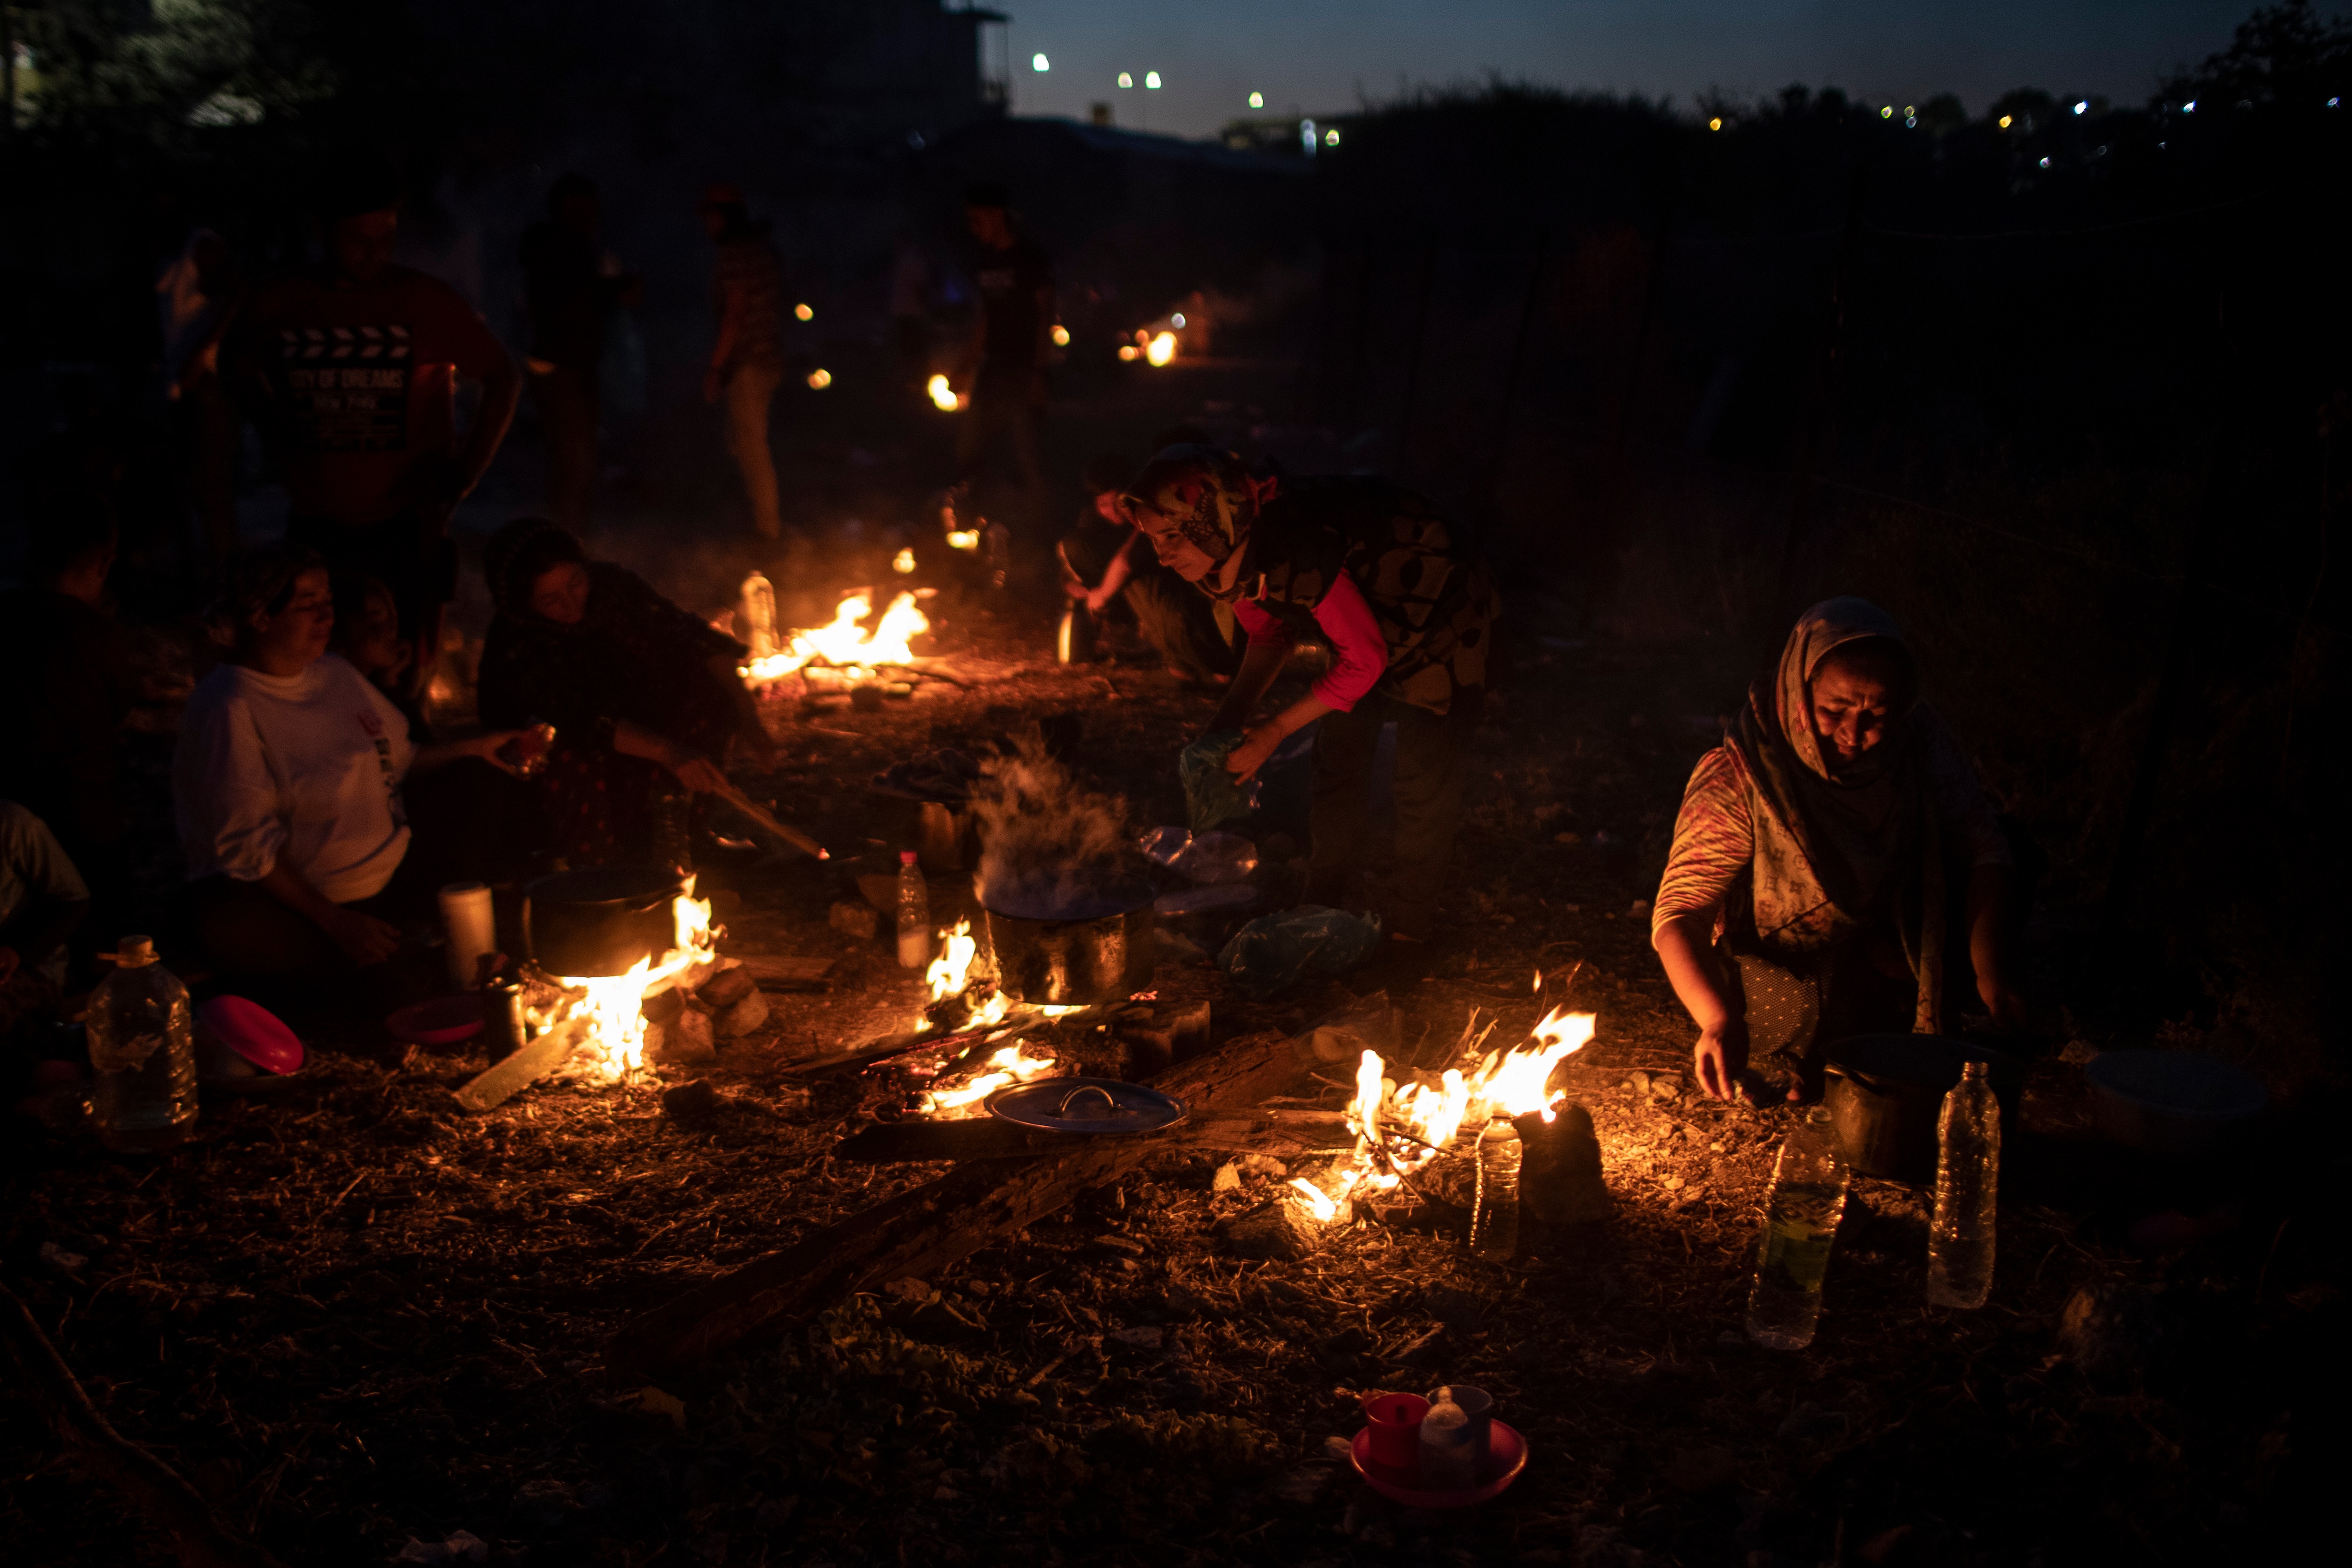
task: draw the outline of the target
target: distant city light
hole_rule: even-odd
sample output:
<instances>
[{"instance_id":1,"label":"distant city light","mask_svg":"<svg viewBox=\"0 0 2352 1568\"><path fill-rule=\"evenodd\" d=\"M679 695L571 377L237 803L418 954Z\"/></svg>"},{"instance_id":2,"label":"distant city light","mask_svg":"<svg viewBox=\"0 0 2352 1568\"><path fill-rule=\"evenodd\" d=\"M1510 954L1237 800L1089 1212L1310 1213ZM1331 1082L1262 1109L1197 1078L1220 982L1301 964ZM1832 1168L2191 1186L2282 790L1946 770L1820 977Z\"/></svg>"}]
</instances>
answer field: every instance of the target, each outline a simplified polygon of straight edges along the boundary
<instances>
[{"instance_id":1,"label":"distant city light","mask_svg":"<svg viewBox=\"0 0 2352 1568\"><path fill-rule=\"evenodd\" d=\"M1882 119L1892 120L1894 113L1893 106L1889 105L1882 108L1881 111Z\"/></svg>"},{"instance_id":2,"label":"distant city light","mask_svg":"<svg viewBox=\"0 0 2352 1568\"><path fill-rule=\"evenodd\" d=\"M1181 312L1171 314L1171 320L1172 327L1181 329L1186 326L1186 318Z\"/></svg>"},{"instance_id":3,"label":"distant city light","mask_svg":"<svg viewBox=\"0 0 2352 1568\"><path fill-rule=\"evenodd\" d=\"M796 319L803 322L812 320L814 316L813 307L805 303L795 304L793 313Z\"/></svg>"},{"instance_id":4,"label":"distant city light","mask_svg":"<svg viewBox=\"0 0 2352 1568\"><path fill-rule=\"evenodd\" d=\"M1130 361L1138 358L1140 351L1136 345L1130 343L1121 345L1118 351L1118 357L1123 361Z\"/></svg>"},{"instance_id":5,"label":"distant city light","mask_svg":"<svg viewBox=\"0 0 2352 1568\"><path fill-rule=\"evenodd\" d=\"M1123 89L1131 89L1134 85L1131 74L1127 72L1120 72L1117 78L1117 86Z\"/></svg>"},{"instance_id":6,"label":"distant city light","mask_svg":"<svg viewBox=\"0 0 2352 1568\"><path fill-rule=\"evenodd\" d=\"M1157 71L1150 71L1146 73L1144 83L1146 89L1150 90L1158 90L1161 86L1161 78Z\"/></svg>"},{"instance_id":7,"label":"distant city light","mask_svg":"<svg viewBox=\"0 0 2352 1568\"><path fill-rule=\"evenodd\" d=\"M2193 113L2197 106L2197 100L2191 99L2184 103L2182 110L2183 113Z\"/></svg>"},{"instance_id":8,"label":"distant city light","mask_svg":"<svg viewBox=\"0 0 2352 1568\"><path fill-rule=\"evenodd\" d=\"M929 378L925 392L936 408L942 412L955 412L961 404L961 399L951 390L948 376L942 373L936 373Z\"/></svg>"},{"instance_id":9,"label":"distant city light","mask_svg":"<svg viewBox=\"0 0 2352 1568\"><path fill-rule=\"evenodd\" d=\"M2012 117L2009 115L2002 115L1998 121L1999 128L2005 130L2009 129L2012 123Z\"/></svg>"},{"instance_id":10,"label":"distant city light","mask_svg":"<svg viewBox=\"0 0 2352 1568\"><path fill-rule=\"evenodd\" d=\"M1050 70L1050 63L1047 56L1041 51L1033 55L1032 64L1033 71L1039 73L1045 73Z\"/></svg>"},{"instance_id":11,"label":"distant city light","mask_svg":"<svg viewBox=\"0 0 2352 1568\"><path fill-rule=\"evenodd\" d=\"M1248 96L1248 106L1254 110L1264 109L1264 96L1262 92L1253 90Z\"/></svg>"},{"instance_id":12,"label":"distant city light","mask_svg":"<svg viewBox=\"0 0 2352 1568\"><path fill-rule=\"evenodd\" d=\"M1325 145L1330 147L1337 147L1340 142L1340 131L1337 129L1332 129L1326 131L1323 138Z\"/></svg>"},{"instance_id":13,"label":"distant city light","mask_svg":"<svg viewBox=\"0 0 2352 1568\"><path fill-rule=\"evenodd\" d=\"M1312 118L1300 120L1299 132L1304 152L1310 157L1315 153L1318 143L1318 129Z\"/></svg>"},{"instance_id":14,"label":"distant city light","mask_svg":"<svg viewBox=\"0 0 2352 1568\"><path fill-rule=\"evenodd\" d=\"M1152 338L1144 350L1144 359L1154 367L1162 367L1170 363L1176 357L1177 340L1172 333L1164 331Z\"/></svg>"},{"instance_id":15,"label":"distant city light","mask_svg":"<svg viewBox=\"0 0 2352 1568\"><path fill-rule=\"evenodd\" d=\"M1720 117L1710 118L1708 127L1711 131L1719 131L1723 129L1724 121Z\"/></svg>"},{"instance_id":16,"label":"distant city light","mask_svg":"<svg viewBox=\"0 0 2352 1568\"><path fill-rule=\"evenodd\" d=\"M917 559L910 548L901 548L893 559L893 570L899 574L907 574L916 570Z\"/></svg>"},{"instance_id":17,"label":"distant city light","mask_svg":"<svg viewBox=\"0 0 2352 1568\"><path fill-rule=\"evenodd\" d=\"M819 391L824 390L832 384L833 377L828 370L819 368L811 371L806 378L806 383L810 389Z\"/></svg>"},{"instance_id":18,"label":"distant city light","mask_svg":"<svg viewBox=\"0 0 2352 1568\"><path fill-rule=\"evenodd\" d=\"M2087 100L2078 100L2074 106L2073 111L2075 115L2080 116L2086 114L2089 105Z\"/></svg>"},{"instance_id":19,"label":"distant city light","mask_svg":"<svg viewBox=\"0 0 2352 1568\"><path fill-rule=\"evenodd\" d=\"M2051 167L2051 158L2044 156L2039 160L2039 167L2046 170Z\"/></svg>"},{"instance_id":20,"label":"distant city light","mask_svg":"<svg viewBox=\"0 0 2352 1568\"><path fill-rule=\"evenodd\" d=\"M1052 340L1057 347L1066 347L1071 340L1066 327L1057 323L1052 328L1051 334Z\"/></svg>"},{"instance_id":21,"label":"distant city light","mask_svg":"<svg viewBox=\"0 0 2352 1568\"><path fill-rule=\"evenodd\" d=\"M2331 97L2327 101L2327 107L2332 109L2339 107L2340 103L2340 97Z\"/></svg>"},{"instance_id":22,"label":"distant city light","mask_svg":"<svg viewBox=\"0 0 2352 1568\"><path fill-rule=\"evenodd\" d=\"M1904 112L1907 119L1916 117L1916 106L1906 105Z\"/></svg>"}]
</instances>

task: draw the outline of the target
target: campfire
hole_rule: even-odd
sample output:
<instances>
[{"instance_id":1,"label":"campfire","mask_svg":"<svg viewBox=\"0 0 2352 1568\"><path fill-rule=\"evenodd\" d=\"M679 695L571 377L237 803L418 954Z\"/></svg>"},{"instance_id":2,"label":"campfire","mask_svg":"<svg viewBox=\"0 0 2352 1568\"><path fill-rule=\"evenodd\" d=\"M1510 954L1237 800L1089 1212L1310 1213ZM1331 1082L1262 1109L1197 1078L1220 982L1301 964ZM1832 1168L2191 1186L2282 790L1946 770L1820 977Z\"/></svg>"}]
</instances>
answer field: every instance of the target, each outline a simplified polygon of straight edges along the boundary
<instances>
[{"instance_id":1,"label":"campfire","mask_svg":"<svg viewBox=\"0 0 2352 1568\"><path fill-rule=\"evenodd\" d=\"M673 901L674 945L657 958L648 954L623 975L601 977L546 977L557 993L525 1008L525 1023L534 1038L572 1026L581 1038L569 1065L572 1073L595 1082L617 1083L644 1066L646 1041L645 999L694 970L709 965L716 956L709 900L694 898L690 881L687 892Z\"/></svg>"},{"instance_id":2,"label":"campfire","mask_svg":"<svg viewBox=\"0 0 2352 1568\"><path fill-rule=\"evenodd\" d=\"M1295 1177L1290 1184L1298 1204L1315 1218L1327 1223L1343 1217L1355 1197L1391 1191L1455 1145L1458 1136L1473 1141L1491 1118L1538 1114L1549 1124L1565 1092L1548 1091L1547 1082L1557 1064L1586 1045L1595 1036L1595 1015L1554 1009L1532 1030L1533 1044L1489 1051L1468 1071L1449 1065L1432 1081L1426 1076L1398 1085L1378 1051L1364 1050L1358 1067L1355 1095L1348 1109L1348 1125L1357 1137L1354 1152L1315 1182ZM1469 1054L1486 1039L1483 1034L1465 1043Z\"/></svg>"},{"instance_id":3,"label":"campfire","mask_svg":"<svg viewBox=\"0 0 2352 1568\"><path fill-rule=\"evenodd\" d=\"M910 640L929 632L930 624L911 591L898 593L871 627L862 624L873 614L873 591L862 589L847 594L838 604L833 622L824 627L788 631L783 650L739 665L739 674L747 683L765 687L814 666L833 669L846 685L872 683L881 666L910 666L915 659Z\"/></svg>"}]
</instances>

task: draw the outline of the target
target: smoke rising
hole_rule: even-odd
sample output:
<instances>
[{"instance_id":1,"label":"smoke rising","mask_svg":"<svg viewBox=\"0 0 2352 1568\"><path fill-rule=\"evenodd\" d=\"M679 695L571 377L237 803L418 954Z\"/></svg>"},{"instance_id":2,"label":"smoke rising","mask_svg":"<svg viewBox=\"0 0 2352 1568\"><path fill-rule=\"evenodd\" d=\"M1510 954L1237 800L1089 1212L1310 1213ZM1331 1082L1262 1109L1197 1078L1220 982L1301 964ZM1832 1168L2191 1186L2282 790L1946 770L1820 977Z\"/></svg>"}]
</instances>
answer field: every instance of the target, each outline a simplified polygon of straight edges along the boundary
<instances>
[{"instance_id":1,"label":"smoke rising","mask_svg":"<svg viewBox=\"0 0 2352 1568\"><path fill-rule=\"evenodd\" d=\"M982 844L979 886L982 904L1000 913L1031 918L1092 918L1120 912L1135 903L1118 894L1126 852L1126 801L1085 789L1061 762L1049 755L1039 732L1034 727L1015 739L1013 753L988 760L972 800Z\"/></svg>"}]
</instances>

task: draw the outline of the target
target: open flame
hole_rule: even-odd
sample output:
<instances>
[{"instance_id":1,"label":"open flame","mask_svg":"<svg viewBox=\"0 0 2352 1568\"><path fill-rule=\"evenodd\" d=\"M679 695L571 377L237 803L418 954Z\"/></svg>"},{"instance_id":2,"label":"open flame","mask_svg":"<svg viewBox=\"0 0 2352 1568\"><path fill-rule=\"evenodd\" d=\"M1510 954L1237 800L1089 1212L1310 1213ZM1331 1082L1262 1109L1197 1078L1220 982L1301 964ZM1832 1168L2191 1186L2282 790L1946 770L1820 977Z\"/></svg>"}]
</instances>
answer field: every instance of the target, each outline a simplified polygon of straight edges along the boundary
<instances>
[{"instance_id":1,"label":"open flame","mask_svg":"<svg viewBox=\"0 0 2352 1568\"><path fill-rule=\"evenodd\" d=\"M1176 357L1178 343L1173 332L1163 330L1153 337L1144 348L1143 356L1149 364L1154 367L1165 367Z\"/></svg>"},{"instance_id":2,"label":"open flame","mask_svg":"<svg viewBox=\"0 0 2352 1568\"><path fill-rule=\"evenodd\" d=\"M583 1017L587 1021L581 1050L572 1057L572 1070L597 1082L616 1083L644 1065L645 1023L641 1009L647 992L714 956L709 901L693 897L690 883L688 892L673 901L673 946L656 960L648 955L621 976L555 977L566 993L547 1008L529 1009L526 1020L538 1034Z\"/></svg>"},{"instance_id":3,"label":"open flame","mask_svg":"<svg viewBox=\"0 0 2352 1568\"><path fill-rule=\"evenodd\" d=\"M968 394L960 394L953 391L946 375L942 373L936 373L929 377L926 386L926 394L940 412L953 413L966 406L969 401Z\"/></svg>"},{"instance_id":4,"label":"open flame","mask_svg":"<svg viewBox=\"0 0 2352 1568\"><path fill-rule=\"evenodd\" d=\"M903 591L895 597L874 627L861 626L874 610L871 591L862 590L843 598L829 626L789 632L786 650L738 666L740 676L753 684L772 684L818 661L835 667L853 679L871 679L876 665L912 662L911 639L929 631L929 621L918 607L915 593Z\"/></svg>"},{"instance_id":5,"label":"open flame","mask_svg":"<svg viewBox=\"0 0 2352 1568\"><path fill-rule=\"evenodd\" d=\"M951 1110L973 1103L1002 1088L1016 1082L1026 1082L1045 1074L1057 1064L1053 1056L1032 1057L1024 1052L1024 1042L1018 1040L996 1051L989 1059L984 1071L966 1083L952 1089L932 1089L927 1092L925 1109L932 1113Z\"/></svg>"},{"instance_id":6,"label":"open flame","mask_svg":"<svg viewBox=\"0 0 2352 1568\"><path fill-rule=\"evenodd\" d=\"M1533 1044L1487 1052L1470 1071L1449 1066L1434 1085L1416 1082L1399 1087L1388 1078L1385 1061L1375 1051L1362 1052L1348 1118L1359 1139L1352 1160L1334 1172L1345 1184L1342 1192L1391 1190L1452 1144L1466 1124L1475 1132L1492 1117L1539 1113L1549 1122L1562 1093L1547 1090L1547 1080L1559 1062L1590 1042L1595 1034L1596 1016L1554 1009L1533 1029Z\"/></svg>"},{"instance_id":7,"label":"open flame","mask_svg":"<svg viewBox=\"0 0 2352 1568\"><path fill-rule=\"evenodd\" d=\"M970 972L978 952L969 919L962 919L953 930L943 934L941 950L925 973L930 1001L935 1003L963 993L970 983ZM986 1000L977 1007L964 1028L982 1028L1003 1020L1010 1006L1001 992L992 990ZM917 1025L919 1031L932 1027L927 1018Z\"/></svg>"},{"instance_id":8,"label":"open flame","mask_svg":"<svg viewBox=\"0 0 2352 1568\"><path fill-rule=\"evenodd\" d=\"M1310 1182L1302 1177L1294 1177L1289 1184L1298 1200L1318 1221L1328 1223L1337 1218L1339 1212L1339 1204Z\"/></svg>"}]
</instances>

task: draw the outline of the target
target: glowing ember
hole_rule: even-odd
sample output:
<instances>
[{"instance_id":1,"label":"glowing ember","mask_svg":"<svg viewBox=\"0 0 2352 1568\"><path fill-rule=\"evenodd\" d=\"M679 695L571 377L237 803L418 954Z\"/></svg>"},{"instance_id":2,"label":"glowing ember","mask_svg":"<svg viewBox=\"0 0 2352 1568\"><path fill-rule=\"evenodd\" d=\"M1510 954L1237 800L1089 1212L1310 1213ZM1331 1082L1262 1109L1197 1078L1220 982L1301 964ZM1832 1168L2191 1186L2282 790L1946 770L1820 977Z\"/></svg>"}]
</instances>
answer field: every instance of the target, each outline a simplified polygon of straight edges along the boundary
<instances>
[{"instance_id":1,"label":"glowing ember","mask_svg":"<svg viewBox=\"0 0 2352 1568\"><path fill-rule=\"evenodd\" d=\"M1328 1223L1339 1216L1339 1205L1321 1190L1304 1178L1292 1178L1289 1184L1301 1202L1318 1221Z\"/></svg>"},{"instance_id":2,"label":"glowing ember","mask_svg":"<svg viewBox=\"0 0 2352 1568\"><path fill-rule=\"evenodd\" d=\"M953 1089L933 1089L926 1094L926 1109L934 1113L954 1109L983 1100L986 1096L1012 1083L1030 1082L1055 1067L1055 1060L1050 1056L1030 1057L1023 1051L1024 1042L1018 1040L992 1053L986 1065L986 1070L965 1084Z\"/></svg>"},{"instance_id":3,"label":"glowing ember","mask_svg":"<svg viewBox=\"0 0 2352 1568\"><path fill-rule=\"evenodd\" d=\"M1556 1008L1535 1027L1532 1045L1487 1051L1473 1070L1447 1067L1434 1085L1417 1082L1399 1087L1388 1078L1384 1061L1376 1051L1364 1051L1357 1071L1355 1098L1349 1107L1349 1126L1359 1134L1352 1160L1332 1173L1343 1181L1342 1193L1391 1190L1452 1144L1465 1124L1481 1129L1491 1117L1539 1113L1549 1122L1561 1093L1546 1090L1547 1080L1559 1062L1593 1039L1596 1019L1591 1013L1567 1013Z\"/></svg>"},{"instance_id":4,"label":"glowing ember","mask_svg":"<svg viewBox=\"0 0 2352 1568\"><path fill-rule=\"evenodd\" d=\"M910 639L930 630L912 591L898 593L873 628L860 626L872 612L872 596L861 590L840 601L833 623L822 628L790 631L785 651L740 665L739 674L751 684L771 684L819 661L838 669L853 680L872 679L874 665L911 663Z\"/></svg>"},{"instance_id":5,"label":"glowing ember","mask_svg":"<svg viewBox=\"0 0 2352 1568\"><path fill-rule=\"evenodd\" d=\"M1165 367L1177 356L1177 339L1171 331L1161 331L1150 340L1144 350L1144 357L1153 367Z\"/></svg>"},{"instance_id":6,"label":"glowing ember","mask_svg":"<svg viewBox=\"0 0 2352 1568\"><path fill-rule=\"evenodd\" d=\"M892 563L894 571L902 575L913 572L917 566L917 560L911 548L902 548L896 553Z\"/></svg>"},{"instance_id":7,"label":"glowing ember","mask_svg":"<svg viewBox=\"0 0 2352 1568\"><path fill-rule=\"evenodd\" d=\"M982 530L975 529L950 529L946 535L946 542L953 549L965 551L976 550L982 542Z\"/></svg>"},{"instance_id":8,"label":"glowing ember","mask_svg":"<svg viewBox=\"0 0 2352 1568\"><path fill-rule=\"evenodd\" d=\"M536 1035L584 1017L587 1021L583 1040L571 1065L574 1072L598 1082L617 1082L644 1065L645 1021L640 1009L648 990L713 957L709 901L695 899L689 890L673 902L673 946L657 959L643 957L623 976L557 977L566 994L546 1008L528 1009L525 1020Z\"/></svg>"}]
</instances>

